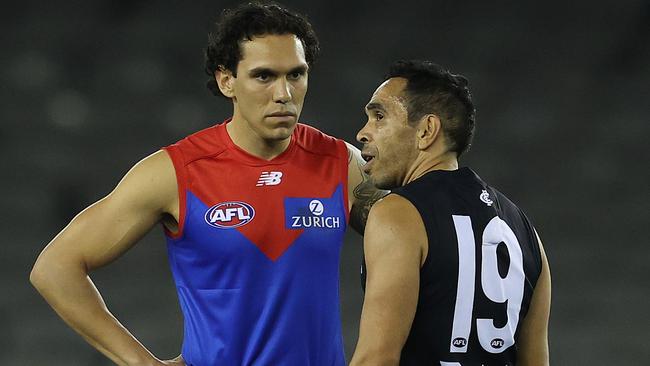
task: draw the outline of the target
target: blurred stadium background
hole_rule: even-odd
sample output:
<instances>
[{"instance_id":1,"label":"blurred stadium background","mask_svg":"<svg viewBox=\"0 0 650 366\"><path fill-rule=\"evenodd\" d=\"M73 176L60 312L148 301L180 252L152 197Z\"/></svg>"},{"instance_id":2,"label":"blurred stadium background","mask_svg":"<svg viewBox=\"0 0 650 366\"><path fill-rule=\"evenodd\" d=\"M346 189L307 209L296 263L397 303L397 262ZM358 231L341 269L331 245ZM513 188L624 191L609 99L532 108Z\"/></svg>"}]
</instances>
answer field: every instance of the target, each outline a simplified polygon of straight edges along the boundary
<instances>
[{"instance_id":1,"label":"blurred stadium background","mask_svg":"<svg viewBox=\"0 0 650 366\"><path fill-rule=\"evenodd\" d=\"M647 344L650 302L648 179L649 175L650 4L647 0L627 1L462 2L458 1L337 1L303 2L295 0L282 3L309 16L322 42L322 57L310 76L310 88L302 120L351 142L363 122L362 108L391 61L400 58L431 59L469 77L478 111L478 131L473 149L463 160L527 211L542 235L552 268L554 289L550 338L553 365L650 365L650 348ZM192 132L222 120L231 114L231 105L206 91L201 52L210 24L224 7L233 6L235 1L22 1L3 3L0 18L2 48L0 62L0 136L2 239L0 254L0 363L10 365L109 365L106 360L70 331L28 284L28 274L39 251L78 211L108 193L135 161ZM182 324L161 230L155 229L127 255L93 277L112 311L159 357L174 357L180 350ZM342 314L347 356L351 356L356 339L362 295L359 286L360 236L349 233L341 263Z\"/></svg>"}]
</instances>

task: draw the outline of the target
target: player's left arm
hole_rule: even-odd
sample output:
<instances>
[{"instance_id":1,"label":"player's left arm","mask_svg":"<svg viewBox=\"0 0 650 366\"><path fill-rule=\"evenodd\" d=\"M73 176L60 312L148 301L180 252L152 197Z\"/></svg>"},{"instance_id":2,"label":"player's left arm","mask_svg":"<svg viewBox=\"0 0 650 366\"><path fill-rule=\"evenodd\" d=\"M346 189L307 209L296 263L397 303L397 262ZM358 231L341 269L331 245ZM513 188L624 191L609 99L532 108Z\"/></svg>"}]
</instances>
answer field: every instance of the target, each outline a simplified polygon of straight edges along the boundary
<instances>
[{"instance_id":1,"label":"player's left arm","mask_svg":"<svg viewBox=\"0 0 650 366\"><path fill-rule=\"evenodd\" d=\"M388 191L377 189L371 182L368 176L364 173L362 168L365 163L358 148L346 142L348 153L348 190L350 213L350 226L358 232L363 235L366 223L370 209L374 203L389 193Z\"/></svg>"},{"instance_id":2,"label":"player's left arm","mask_svg":"<svg viewBox=\"0 0 650 366\"><path fill-rule=\"evenodd\" d=\"M527 314L523 321L519 338L517 342L519 346L517 357L517 365L526 366L549 366L548 327L551 302L551 278L549 264L540 238L536 233L542 261L542 267L540 275L534 290L530 306Z\"/></svg>"},{"instance_id":3,"label":"player's left arm","mask_svg":"<svg viewBox=\"0 0 650 366\"><path fill-rule=\"evenodd\" d=\"M375 204L370 212L364 238L364 247L367 272L366 289L360 324L359 338L350 366L374 365L398 365L402 349L409 334L416 310L419 295L420 269L427 254L426 249L428 245L426 233L421 217L413 205L403 197L396 195L390 195Z\"/></svg>"}]
</instances>

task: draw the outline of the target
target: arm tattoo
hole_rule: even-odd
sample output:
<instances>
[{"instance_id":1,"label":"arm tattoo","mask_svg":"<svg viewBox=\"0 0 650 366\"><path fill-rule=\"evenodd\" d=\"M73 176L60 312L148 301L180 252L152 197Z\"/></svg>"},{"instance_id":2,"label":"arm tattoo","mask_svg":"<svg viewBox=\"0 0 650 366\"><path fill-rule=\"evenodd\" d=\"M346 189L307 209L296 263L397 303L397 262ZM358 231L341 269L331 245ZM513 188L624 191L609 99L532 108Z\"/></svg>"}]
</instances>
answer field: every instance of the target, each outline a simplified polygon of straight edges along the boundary
<instances>
[{"instance_id":1,"label":"arm tattoo","mask_svg":"<svg viewBox=\"0 0 650 366\"><path fill-rule=\"evenodd\" d=\"M365 226L371 206L377 201L387 195L390 191L381 190L376 188L369 179L368 175L365 174L362 169L362 162L357 159L356 160L357 169L359 169L362 179L361 183L355 187L353 192L355 200L350 213L350 226L362 235L364 234ZM350 163L353 158L352 154L349 154L350 158Z\"/></svg>"}]
</instances>

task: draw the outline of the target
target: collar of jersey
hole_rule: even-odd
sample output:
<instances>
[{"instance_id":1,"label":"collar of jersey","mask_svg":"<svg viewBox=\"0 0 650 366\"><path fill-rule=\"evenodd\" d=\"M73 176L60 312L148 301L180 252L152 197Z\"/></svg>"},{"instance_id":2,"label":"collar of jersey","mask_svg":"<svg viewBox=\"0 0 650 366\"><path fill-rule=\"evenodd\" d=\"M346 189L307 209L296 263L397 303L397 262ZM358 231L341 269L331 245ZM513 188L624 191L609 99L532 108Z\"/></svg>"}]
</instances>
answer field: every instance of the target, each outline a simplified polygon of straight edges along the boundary
<instances>
[{"instance_id":1,"label":"collar of jersey","mask_svg":"<svg viewBox=\"0 0 650 366\"><path fill-rule=\"evenodd\" d=\"M287 148L280 154L272 159L268 160L253 155L236 145L232 140L227 131L226 126L231 120L231 117L217 127L216 132L219 138L228 148L238 161L242 162L248 165L256 166L279 165L286 163L291 155L296 144L296 131L294 130L291 136L290 142Z\"/></svg>"},{"instance_id":2,"label":"collar of jersey","mask_svg":"<svg viewBox=\"0 0 650 366\"><path fill-rule=\"evenodd\" d=\"M442 170L438 169L427 172L422 177L426 177L430 179L436 179L448 177L460 177L465 178L474 176L475 174L471 168L467 167L462 167L452 170Z\"/></svg>"}]
</instances>

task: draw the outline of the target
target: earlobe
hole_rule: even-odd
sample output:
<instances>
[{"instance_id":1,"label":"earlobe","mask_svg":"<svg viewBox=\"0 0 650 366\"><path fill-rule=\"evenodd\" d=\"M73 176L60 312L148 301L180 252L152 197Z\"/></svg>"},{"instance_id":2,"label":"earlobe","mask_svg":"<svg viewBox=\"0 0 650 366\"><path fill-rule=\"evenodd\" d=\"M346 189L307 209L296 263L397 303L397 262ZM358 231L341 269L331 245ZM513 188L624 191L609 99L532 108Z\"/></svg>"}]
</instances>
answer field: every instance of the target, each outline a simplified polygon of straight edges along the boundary
<instances>
[{"instance_id":1,"label":"earlobe","mask_svg":"<svg viewBox=\"0 0 650 366\"><path fill-rule=\"evenodd\" d=\"M430 114L423 117L423 118L418 129L418 147L422 150L426 149L433 144L438 137L440 133L441 127L441 123L439 118L435 115Z\"/></svg>"},{"instance_id":2,"label":"earlobe","mask_svg":"<svg viewBox=\"0 0 650 366\"><path fill-rule=\"evenodd\" d=\"M233 91L234 78L235 78L230 70L226 69L221 65L217 71L216 70L214 75L219 88L222 94L227 97L230 98L234 97L234 89Z\"/></svg>"}]
</instances>

